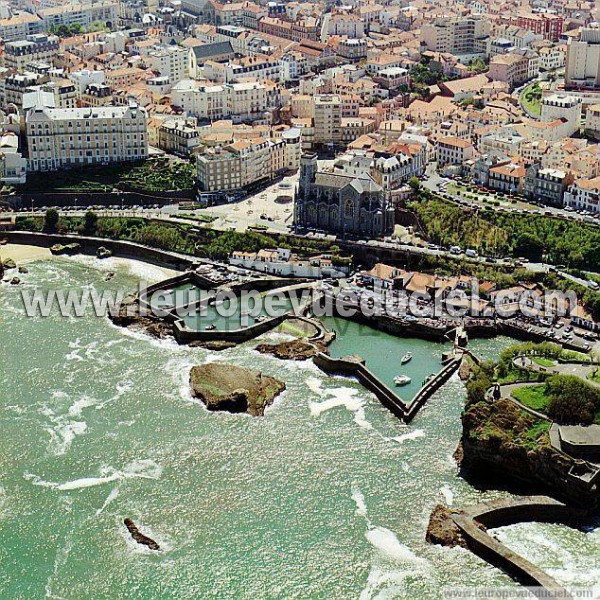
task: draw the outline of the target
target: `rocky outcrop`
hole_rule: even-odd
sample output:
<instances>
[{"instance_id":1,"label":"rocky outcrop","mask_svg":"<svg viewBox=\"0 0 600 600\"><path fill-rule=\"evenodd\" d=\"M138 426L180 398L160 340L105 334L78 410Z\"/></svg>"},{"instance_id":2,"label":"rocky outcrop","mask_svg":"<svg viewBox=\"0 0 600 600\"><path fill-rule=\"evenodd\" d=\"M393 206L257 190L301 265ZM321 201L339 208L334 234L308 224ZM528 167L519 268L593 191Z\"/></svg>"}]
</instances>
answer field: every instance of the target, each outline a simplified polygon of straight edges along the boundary
<instances>
[{"instance_id":1,"label":"rocky outcrop","mask_svg":"<svg viewBox=\"0 0 600 600\"><path fill-rule=\"evenodd\" d=\"M118 310L109 314L110 320L116 325L137 331L141 331L160 339L172 337L172 329L170 324L161 319L156 317L149 311L143 314L140 313L140 306L137 300L131 299L120 304Z\"/></svg>"},{"instance_id":2,"label":"rocky outcrop","mask_svg":"<svg viewBox=\"0 0 600 600\"><path fill-rule=\"evenodd\" d=\"M264 415L264 411L285 388L285 383L262 373L234 365L222 363L210 363L193 367L190 372L190 383L192 394L203 402L210 411L225 411L233 413L246 413L256 416Z\"/></svg>"},{"instance_id":3,"label":"rocky outcrop","mask_svg":"<svg viewBox=\"0 0 600 600\"><path fill-rule=\"evenodd\" d=\"M113 255L112 251L103 246L101 246L97 249L96 254L97 258L101 259L105 259L110 257Z\"/></svg>"},{"instance_id":4,"label":"rocky outcrop","mask_svg":"<svg viewBox=\"0 0 600 600\"><path fill-rule=\"evenodd\" d=\"M55 244L50 247L50 252L54 255L72 255L77 254L81 252L81 245L78 243L71 243L66 245L60 244Z\"/></svg>"},{"instance_id":5,"label":"rocky outcrop","mask_svg":"<svg viewBox=\"0 0 600 600\"><path fill-rule=\"evenodd\" d=\"M325 351L325 348L318 344L309 343L301 340L292 340L276 344L261 344L255 347L257 351L264 354L269 354L283 360L305 360L314 356L320 352Z\"/></svg>"},{"instance_id":6,"label":"rocky outcrop","mask_svg":"<svg viewBox=\"0 0 600 600\"><path fill-rule=\"evenodd\" d=\"M221 351L235 347L237 345L235 342L231 342L223 340L219 340L203 341L197 340L189 343L189 347L198 347L212 351Z\"/></svg>"},{"instance_id":7,"label":"rocky outcrop","mask_svg":"<svg viewBox=\"0 0 600 600\"><path fill-rule=\"evenodd\" d=\"M19 277L14 277L10 280L10 284L13 285L18 285L22 282L21 281Z\"/></svg>"},{"instance_id":8,"label":"rocky outcrop","mask_svg":"<svg viewBox=\"0 0 600 600\"><path fill-rule=\"evenodd\" d=\"M2 262L2 264L4 271L8 270L15 269L17 266L15 262L12 258L8 258Z\"/></svg>"},{"instance_id":9,"label":"rocky outcrop","mask_svg":"<svg viewBox=\"0 0 600 600\"><path fill-rule=\"evenodd\" d=\"M157 551L161 549L157 542L145 535L141 533L137 527L134 523L130 518L124 519L124 523L132 537L138 544L146 546L151 550Z\"/></svg>"},{"instance_id":10,"label":"rocky outcrop","mask_svg":"<svg viewBox=\"0 0 600 600\"><path fill-rule=\"evenodd\" d=\"M429 543L450 547L459 546L467 548L466 543L458 527L452 518L453 511L444 505L438 504L433 510L431 514L426 534L426 541Z\"/></svg>"},{"instance_id":11,"label":"rocky outcrop","mask_svg":"<svg viewBox=\"0 0 600 600\"><path fill-rule=\"evenodd\" d=\"M19 266L18 269L19 274L27 274L29 271L27 267L25 266Z\"/></svg>"},{"instance_id":12,"label":"rocky outcrop","mask_svg":"<svg viewBox=\"0 0 600 600\"><path fill-rule=\"evenodd\" d=\"M521 409L507 398L496 401L484 401L468 404L462 416L463 430L461 441L461 469L467 477L481 479L503 487L507 484L533 491L542 491L569 504L591 509L600 506L600 490L588 463L570 457L556 450L551 446L547 428L541 420Z\"/></svg>"}]
</instances>

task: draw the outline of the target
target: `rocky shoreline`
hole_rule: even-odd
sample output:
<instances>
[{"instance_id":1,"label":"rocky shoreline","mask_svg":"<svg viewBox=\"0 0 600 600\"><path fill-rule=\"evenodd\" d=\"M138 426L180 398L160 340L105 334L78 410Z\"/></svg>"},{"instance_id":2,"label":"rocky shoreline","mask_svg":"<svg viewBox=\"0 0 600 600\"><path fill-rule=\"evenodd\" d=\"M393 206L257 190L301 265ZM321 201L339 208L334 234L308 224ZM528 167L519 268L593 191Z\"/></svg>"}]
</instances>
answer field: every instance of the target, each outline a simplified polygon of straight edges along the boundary
<instances>
[{"instance_id":1,"label":"rocky shoreline","mask_svg":"<svg viewBox=\"0 0 600 600\"><path fill-rule=\"evenodd\" d=\"M463 431L457 455L460 459L459 465L462 473L470 480L483 480L504 487L507 483L512 487L534 491L542 491L571 505L592 511L600 506L600 491L598 487L579 475L585 467L586 462L571 457L554 449L547 435L530 444L526 433L540 421L507 399L501 399L494 402L483 401L467 405L462 417Z\"/></svg>"},{"instance_id":2,"label":"rocky shoreline","mask_svg":"<svg viewBox=\"0 0 600 600\"><path fill-rule=\"evenodd\" d=\"M190 386L193 396L201 400L210 411L224 411L236 414L245 413L255 416L263 416L266 408L271 405L276 397L287 388L285 383L262 373L227 363L209 363L191 368L190 375Z\"/></svg>"}]
</instances>

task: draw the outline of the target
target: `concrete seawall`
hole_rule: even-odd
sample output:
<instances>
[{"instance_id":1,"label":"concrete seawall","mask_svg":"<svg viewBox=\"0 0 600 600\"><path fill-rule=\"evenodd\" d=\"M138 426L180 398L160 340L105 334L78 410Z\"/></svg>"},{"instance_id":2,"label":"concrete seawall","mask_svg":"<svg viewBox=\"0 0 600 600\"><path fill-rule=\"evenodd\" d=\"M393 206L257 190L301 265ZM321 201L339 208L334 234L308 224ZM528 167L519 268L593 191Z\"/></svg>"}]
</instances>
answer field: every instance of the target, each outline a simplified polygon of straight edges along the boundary
<instances>
[{"instance_id":1,"label":"concrete seawall","mask_svg":"<svg viewBox=\"0 0 600 600\"><path fill-rule=\"evenodd\" d=\"M353 360L333 358L323 353L319 353L313 359L314 364L328 374L338 374L356 377L359 382L367 389L376 395L380 402L394 414L399 418L404 420L407 412L407 406L393 391L384 384L370 371L366 367L363 363Z\"/></svg>"},{"instance_id":2,"label":"concrete seawall","mask_svg":"<svg viewBox=\"0 0 600 600\"><path fill-rule=\"evenodd\" d=\"M454 358L445 365L441 371L428 381L425 384L417 393L411 402L409 406L404 420L408 423L413 420L427 400L447 381L458 368L461 362L461 358Z\"/></svg>"},{"instance_id":3,"label":"concrete seawall","mask_svg":"<svg viewBox=\"0 0 600 600\"><path fill-rule=\"evenodd\" d=\"M358 357L352 359L348 358L333 358L326 354L320 353L313 358L314 364L328 374L340 374L355 377L363 386L374 394L382 404L396 416L407 423L412 421L433 393L439 389L458 368L460 361L459 357L451 360L441 371L423 385L414 398L408 405L391 389L372 373Z\"/></svg>"},{"instance_id":4,"label":"concrete seawall","mask_svg":"<svg viewBox=\"0 0 600 600\"><path fill-rule=\"evenodd\" d=\"M65 244L76 243L80 244L84 253L93 254L102 246L109 249L116 256L134 259L179 270L187 270L195 263L207 261L197 258L170 251L158 249L133 242L88 236L53 234L13 231L2 232L1 237L7 239L9 243L32 245L44 247L50 247L56 244Z\"/></svg>"},{"instance_id":5,"label":"concrete seawall","mask_svg":"<svg viewBox=\"0 0 600 600\"><path fill-rule=\"evenodd\" d=\"M549 598L572 598L567 590L541 569L510 549L487 533L488 528L500 527L521 522L543 522L562 523L570 525L577 523L581 515L574 513L573 509L554 499L544 496L533 496L521 498L499 500L466 508L451 516L470 550L488 562L499 568L524 585L533 587L532 592L540 597ZM535 588L540 590L537 594Z\"/></svg>"}]
</instances>

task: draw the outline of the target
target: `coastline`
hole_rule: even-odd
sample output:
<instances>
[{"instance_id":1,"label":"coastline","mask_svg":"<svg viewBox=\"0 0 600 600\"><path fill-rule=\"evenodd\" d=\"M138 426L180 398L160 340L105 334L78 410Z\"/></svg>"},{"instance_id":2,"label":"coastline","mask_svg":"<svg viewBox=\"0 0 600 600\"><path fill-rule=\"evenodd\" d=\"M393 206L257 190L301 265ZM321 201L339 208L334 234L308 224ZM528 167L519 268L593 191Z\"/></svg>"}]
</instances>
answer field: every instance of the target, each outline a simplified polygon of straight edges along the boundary
<instances>
[{"instance_id":1,"label":"coastline","mask_svg":"<svg viewBox=\"0 0 600 600\"><path fill-rule=\"evenodd\" d=\"M104 259L98 259L93 255L83 253L68 257L74 260L91 264L101 270L115 270L121 268L127 269L130 274L137 276L149 283L154 283L175 276L183 271L159 265L154 262L144 260L140 258L134 258L115 256ZM48 247L25 244L9 243L0 247L0 257L4 260L11 258L16 262L18 267L35 261L51 259L53 256Z\"/></svg>"},{"instance_id":2,"label":"coastline","mask_svg":"<svg viewBox=\"0 0 600 600\"><path fill-rule=\"evenodd\" d=\"M0 246L0 256L4 261L11 257L19 266L33 261L51 258L52 255L49 249L45 247L32 245L25 245L9 243L5 245Z\"/></svg>"}]
</instances>

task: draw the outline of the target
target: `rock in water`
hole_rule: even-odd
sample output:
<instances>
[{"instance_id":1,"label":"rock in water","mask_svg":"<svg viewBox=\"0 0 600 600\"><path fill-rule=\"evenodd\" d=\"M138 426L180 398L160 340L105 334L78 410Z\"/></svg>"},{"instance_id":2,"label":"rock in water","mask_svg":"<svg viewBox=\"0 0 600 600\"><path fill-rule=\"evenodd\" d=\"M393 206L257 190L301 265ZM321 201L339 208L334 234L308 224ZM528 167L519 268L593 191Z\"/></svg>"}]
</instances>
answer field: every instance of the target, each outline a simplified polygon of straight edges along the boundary
<instances>
[{"instance_id":1,"label":"rock in water","mask_svg":"<svg viewBox=\"0 0 600 600\"><path fill-rule=\"evenodd\" d=\"M27 267L23 266L19 266L18 271L21 274L26 274L29 272Z\"/></svg>"},{"instance_id":2,"label":"rock in water","mask_svg":"<svg viewBox=\"0 0 600 600\"><path fill-rule=\"evenodd\" d=\"M3 262L3 266L5 270L8 270L13 269L17 266L15 262L12 258L8 258Z\"/></svg>"},{"instance_id":3,"label":"rock in water","mask_svg":"<svg viewBox=\"0 0 600 600\"><path fill-rule=\"evenodd\" d=\"M256 371L234 365L222 363L211 363L193 367L190 372L190 384L193 395L203 401L210 411L227 411L233 413L247 413L255 416L264 415L264 411L285 388L285 383Z\"/></svg>"},{"instance_id":4,"label":"rock in water","mask_svg":"<svg viewBox=\"0 0 600 600\"><path fill-rule=\"evenodd\" d=\"M97 249L96 254L97 258L102 259L108 258L112 256L112 251L103 246L101 246Z\"/></svg>"},{"instance_id":5,"label":"rock in water","mask_svg":"<svg viewBox=\"0 0 600 600\"><path fill-rule=\"evenodd\" d=\"M426 542L450 547L457 546L467 547L459 529L452 519L452 511L444 505L438 504L433 510L431 514L426 534Z\"/></svg>"},{"instance_id":6,"label":"rock in water","mask_svg":"<svg viewBox=\"0 0 600 600\"><path fill-rule=\"evenodd\" d=\"M10 284L13 285L18 285L22 282L21 281L19 277L14 277L10 280Z\"/></svg>"},{"instance_id":7,"label":"rock in water","mask_svg":"<svg viewBox=\"0 0 600 600\"><path fill-rule=\"evenodd\" d=\"M160 550L160 546L157 542L141 533L137 527L134 523L130 518L124 519L124 523L132 537L138 544L147 546L150 550Z\"/></svg>"},{"instance_id":8,"label":"rock in water","mask_svg":"<svg viewBox=\"0 0 600 600\"><path fill-rule=\"evenodd\" d=\"M256 350L261 353L273 355L277 358L285 360L305 360L312 357L325 349L320 346L300 340L293 340L275 344L261 344L256 347Z\"/></svg>"},{"instance_id":9,"label":"rock in water","mask_svg":"<svg viewBox=\"0 0 600 600\"><path fill-rule=\"evenodd\" d=\"M50 252L54 255L64 255L62 254L72 255L81 252L81 245L78 243L71 243L66 245L60 244L55 244L50 247Z\"/></svg>"}]
</instances>

